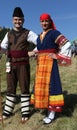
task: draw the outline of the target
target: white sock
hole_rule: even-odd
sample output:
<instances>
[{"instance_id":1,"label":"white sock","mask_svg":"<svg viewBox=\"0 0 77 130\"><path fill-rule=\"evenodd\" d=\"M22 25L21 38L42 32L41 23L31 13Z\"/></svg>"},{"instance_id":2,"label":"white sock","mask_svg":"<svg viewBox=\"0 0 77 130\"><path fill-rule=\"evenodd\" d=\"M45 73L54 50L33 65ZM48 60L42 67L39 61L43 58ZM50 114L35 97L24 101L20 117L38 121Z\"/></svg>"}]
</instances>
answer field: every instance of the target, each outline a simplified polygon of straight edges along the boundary
<instances>
[{"instance_id":1,"label":"white sock","mask_svg":"<svg viewBox=\"0 0 77 130\"><path fill-rule=\"evenodd\" d=\"M54 119L55 115L55 111L50 111L48 117L48 118L53 119Z\"/></svg>"}]
</instances>

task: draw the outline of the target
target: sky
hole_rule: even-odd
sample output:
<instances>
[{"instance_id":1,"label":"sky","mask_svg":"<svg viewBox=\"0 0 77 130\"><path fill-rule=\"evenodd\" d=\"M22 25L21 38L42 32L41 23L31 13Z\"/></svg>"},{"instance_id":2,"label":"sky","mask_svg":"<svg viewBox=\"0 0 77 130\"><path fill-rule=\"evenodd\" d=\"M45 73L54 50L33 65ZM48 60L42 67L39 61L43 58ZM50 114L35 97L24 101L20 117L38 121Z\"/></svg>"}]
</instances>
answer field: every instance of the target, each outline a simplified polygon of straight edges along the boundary
<instances>
[{"instance_id":1,"label":"sky","mask_svg":"<svg viewBox=\"0 0 77 130\"><path fill-rule=\"evenodd\" d=\"M54 22L56 26L57 30L58 30L63 34L71 41L75 40L76 38L77 40L77 0L2 0L0 3L0 27L4 27L11 28L13 27L12 21L12 17L13 11L15 7L21 7L23 11L25 20L24 25L24 27L33 31L37 33L38 35L41 31L42 33L42 27L41 29L39 18L42 13L46 13L50 14L50 15Z\"/></svg>"}]
</instances>

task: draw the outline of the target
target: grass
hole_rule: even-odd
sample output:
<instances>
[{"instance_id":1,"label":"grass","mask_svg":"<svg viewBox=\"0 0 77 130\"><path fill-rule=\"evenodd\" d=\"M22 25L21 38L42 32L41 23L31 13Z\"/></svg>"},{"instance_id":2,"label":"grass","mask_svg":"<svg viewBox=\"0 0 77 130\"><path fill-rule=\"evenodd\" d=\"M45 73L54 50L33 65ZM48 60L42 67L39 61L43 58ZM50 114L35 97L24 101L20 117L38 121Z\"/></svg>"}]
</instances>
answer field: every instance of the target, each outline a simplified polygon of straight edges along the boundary
<instances>
[{"instance_id":1,"label":"grass","mask_svg":"<svg viewBox=\"0 0 77 130\"><path fill-rule=\"evenodd\" d=\"M59 66L60 74L61 79L62 83L63 92L65 101L65 107L64 105L62 113L57 114L57 118L52 123L48 125L44 125L42 124L42 120L44 116L44 110L38 110L34 111L34 108L32 106L30 107L32 114L28 122L24 124L22 124L20 123L21 119L20 102L20 101L15 105L14 114L14 115L2 123L1 121L0 124L0 130L76 130L77 128L77 57L73 58L72 56L72 62L71 66L66 67L62 66ZM7 86L6 81L5 64L5 56L3 56L0 62L0 72L1 78L0 76L1 81L0 85L1 89L2 103L3 106L4 104L6 92L6 88ZM34 59L30 59L31 69L31 78L30 91L32 90L34 82L35 72L35 68L36 64ZM17 94L21 93L20 92L19 86L17 89Z\"/></svg>"}]
</instances>

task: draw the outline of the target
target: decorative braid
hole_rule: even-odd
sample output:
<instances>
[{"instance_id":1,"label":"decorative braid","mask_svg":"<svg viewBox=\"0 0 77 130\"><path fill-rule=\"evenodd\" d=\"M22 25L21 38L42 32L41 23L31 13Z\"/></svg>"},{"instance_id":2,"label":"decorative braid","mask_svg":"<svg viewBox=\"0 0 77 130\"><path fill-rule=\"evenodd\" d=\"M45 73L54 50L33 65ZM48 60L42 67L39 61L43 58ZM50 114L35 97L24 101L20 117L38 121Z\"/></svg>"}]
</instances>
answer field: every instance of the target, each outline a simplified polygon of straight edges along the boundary
<instances>
[{"instance_id":1,"label":"decorative braid","mask_svg":"<svg viewBox=\"0 0 77 130\"><path fill-rule=\"evenodd\" d=\"M16 96L14 95L7 95L6 98L6 100L4 108L3 115L8 116L12 115L15 104L16 100Z\"/></svg>"},{"instance_id":2,"label":"decorative braid","mask_svg":"<svg viewBox=\"0 0 77 130\"><path fill-rule=\"evenodd\" d=\"M29 108L30 104L30 95L28 94L25 94L21 95L21 109L22 117L29 117L30 112Z\"/></svg>"}]
</instances>

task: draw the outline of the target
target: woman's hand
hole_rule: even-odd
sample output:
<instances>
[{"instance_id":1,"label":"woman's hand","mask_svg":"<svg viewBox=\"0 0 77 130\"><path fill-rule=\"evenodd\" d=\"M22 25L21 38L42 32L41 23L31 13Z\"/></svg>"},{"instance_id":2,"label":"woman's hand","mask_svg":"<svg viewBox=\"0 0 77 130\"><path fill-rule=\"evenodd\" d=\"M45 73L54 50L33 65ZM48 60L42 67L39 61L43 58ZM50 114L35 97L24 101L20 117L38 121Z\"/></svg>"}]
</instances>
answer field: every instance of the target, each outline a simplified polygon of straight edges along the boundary
<instances>
[{"instance_id":1,"label":"woman's hand","mask_svg":"<svg viewBox=\"0 0 77 130\"><path fill-rule=\"evenodd\" d=\"M55 59L57 59L57 57L55 53L51 53L47 55L50 56L48 57Z\"/></svg>"}]
</instances>

